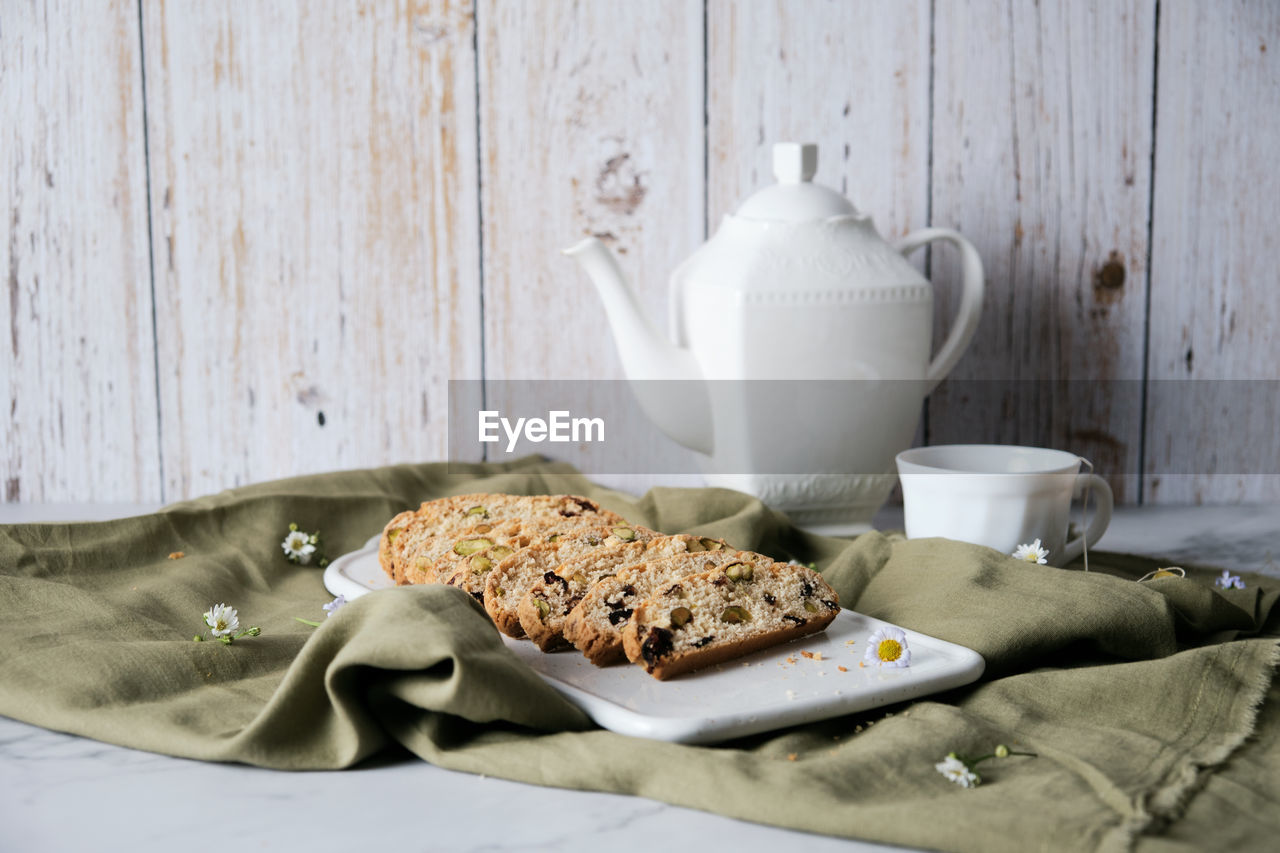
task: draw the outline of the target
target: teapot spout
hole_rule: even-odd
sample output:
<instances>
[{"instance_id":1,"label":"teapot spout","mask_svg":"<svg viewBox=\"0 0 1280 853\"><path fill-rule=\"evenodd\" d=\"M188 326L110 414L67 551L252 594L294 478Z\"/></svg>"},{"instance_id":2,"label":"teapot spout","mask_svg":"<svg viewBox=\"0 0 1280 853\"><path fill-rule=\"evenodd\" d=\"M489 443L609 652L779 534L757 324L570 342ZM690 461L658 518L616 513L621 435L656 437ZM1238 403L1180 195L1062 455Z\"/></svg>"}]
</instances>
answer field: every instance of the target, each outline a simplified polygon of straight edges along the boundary
<instances>
[{"instance_id":1,"label":"teapot spout","mask_svg":"<svg viewBox=\"0 0 1280 853\"><path fill-rule=\"evenodd\" d=\"M713 446L710 402L701 371L692 353L674 345L657 333L642 310L611 252L600 240L590 237L562 251L581 265L595 286L604 305L624 370L646 415L668 436L685 447L709 455Z\"/></svg>"}]
</instances>

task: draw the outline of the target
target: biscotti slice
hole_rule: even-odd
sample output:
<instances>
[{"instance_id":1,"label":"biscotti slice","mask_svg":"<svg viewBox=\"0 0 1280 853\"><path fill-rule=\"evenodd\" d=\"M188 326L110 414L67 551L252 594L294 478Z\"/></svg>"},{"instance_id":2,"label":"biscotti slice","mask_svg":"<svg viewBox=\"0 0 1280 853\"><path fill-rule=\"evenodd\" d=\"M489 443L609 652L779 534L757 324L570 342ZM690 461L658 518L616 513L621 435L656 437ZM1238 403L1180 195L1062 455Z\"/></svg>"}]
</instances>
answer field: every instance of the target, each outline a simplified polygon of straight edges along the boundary
<instances>
[{"instance_id":1,"label":"biscotti slice","mask_svg":"<svg viewBox=\"0 0 1280 853\"><path fill-rule=\"evenodd\" d=\"M576 519L537 517L528 520L512 519L492 524L486 523L444 532L419 546L407 562L405 569L407 581L417 584L443 583L463 569L481 568L487 560L491 567L516 552L537 543L545 542L557 536L582 530L584 522ZM483 594L483 589L473 591Z\"/></svg>"},{"instance_id":2,"label":"biscotti slice","mask_svg":"<svg viewBox=\"0 0 1280 853\"><path fill-rule=\"evenodd\" d=\"M440 581L431 565L460 539L474 534L482 536L503 523L513 521L540 524L543 529L556 524L572 527L627 524L621 517L584 498L571 495L548 495L518 496L494 494L472 494L423 505L417 518L402 530L391 547L396 581L400 584Z\"/></svg>"},{"instance_id":3,"label":"biscotti slice","mask_svg":"<svg viewBox=\"0 0 1280 853\"><path fill-rule=\"evenodd\" d=\"M397 576L395 569L393 550L396 542L403 531L417 516L418 510L408 510L398 514L386 524L379 540L378 551L379 564L383 570L392 580L396 580Z\"/></svg>"},{"instance_id":4,"label":"biscotti slice","mask_svg":"<svg viewBox=\"0 0 1280 853\"><path fill-rule=\"evenodd\" d=\"M621 630L630 619L636 606L682 578L732 563L741 564L746 558L760 558L750 552L717 551L679 554L638 564L596 582L565 619L563 635L593 663L602 666L621 661L624 656Z\"/></svg>"},{"instance_id":5,"label":"biscotti slice","mask_svg":"<svg viewBox=\"0 0 1280 853\"><path fill-rule=\"evenodd\" d=\"M462 525L481 523L489 518L488 504L500 508L511 496L482 493L473 493L423 502L418 509L400 513L385 526L379 544L380 562L387 573L398 585L406 583L404 569L406 556L425 536Z\"/></svg>"},{"instance_id":6,"label":"biscotti slice","mask_svg":"<svg viewBox=\"0 0 1280 853\"><path fill-rule=\"evenodd\" d=\"M516 552L497 564L485 576L465 578L473 584L478 579L481 585L480 595L487 611L501 632L516 638L524 637L517 610L518 605L525 592L536 582L547 576L554 577L553 570L565 562L598 550L608 550L630 543L644 543L661 535L644 527L629 525L615 525L554 534L546 541Z\"/></svg>"},{"instance_id":7,"label":"biscotti slice","mask_svg":"<svg viewBox=\"0 0 1280 853\"><path fill-rule=\"evenodd\" d=\"M643 562L681 554L724 550L729 548L723 540L684 534L679 534L619 546L608 550L599 550L563 563L550 576L544 575L533 584L520 600L517 613L523 632L545 652L571 646L563 635L563 626L568 615L594 583L621 570Z\"/></svg>"},{"instance_id":8,"label":"biscotti slice","mask_svg":"<svg viewBox=\"0 0 1280 853\"><path fill-rule=\"evenodd\" d=\"M517 564L533 555L547 555L574 544L583 549L603 546L608 540L615 544L636 538L640 531L651 537L658 534L638 526L618 525L611 527L584 527L573 519L561 522L539 522L526 526L517 538L485 536L463 545L462 554L450 552L437 559L434 570L442 582L464 589L479 601L484 603L486 586L504 564ZM474 546L482 546L485 540L495 541L494 545L475 552ZM510 636L519 637L523 634L517 633Z\"/></svg>"},{"instance_id":9,"label":"biscotti slice","mask_svg":"<svg viewBox=\"0 0 1280 853\"><path fill-rule=\"evenodd\" d=\"M638 606L622 632L626 656L659 680L823 630L839 613L838 595L814 570L793 564L781 563L757 556L754 560L742 560L678 581Z\"/></svg>"}]
</instances>

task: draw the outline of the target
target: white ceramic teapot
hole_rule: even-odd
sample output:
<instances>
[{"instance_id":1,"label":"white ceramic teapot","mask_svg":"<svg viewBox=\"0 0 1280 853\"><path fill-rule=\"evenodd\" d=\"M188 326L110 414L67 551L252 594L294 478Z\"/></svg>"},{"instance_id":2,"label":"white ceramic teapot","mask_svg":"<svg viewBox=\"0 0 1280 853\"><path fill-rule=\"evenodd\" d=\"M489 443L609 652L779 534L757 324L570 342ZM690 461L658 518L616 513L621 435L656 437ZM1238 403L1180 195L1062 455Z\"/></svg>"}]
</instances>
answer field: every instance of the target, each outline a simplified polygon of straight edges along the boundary
<instances>
[{"instance_id":1,"label":"white ceramic teapot","mask_svg":"<svg viewBox=\"0 0 1280 853\"><path fill-rule=\"evenodd\" d=\"M971 340L979 320L983 291L983 267L974 246L954 231L936 228L917 230L892 246L878 234L871 219L837 192L811 182L818 161L816 144L780 143L772 149L776 183L756 193L723 220L716 234L675 270L670 281L671 342L656 332L642 312L610 251L591 237L564 251L581 263L600 293L627 374L647 415L674 440L705 455L707 482L753 493L804 527L835 535L865 530L894 485L894 457L912 443L924 396L951 370ZM941 350L930 360L933 306L932 286L903 256L934 239L948 241L960 250L963 262L963 293L957 319Z\"/></svg>"}]
</instances>

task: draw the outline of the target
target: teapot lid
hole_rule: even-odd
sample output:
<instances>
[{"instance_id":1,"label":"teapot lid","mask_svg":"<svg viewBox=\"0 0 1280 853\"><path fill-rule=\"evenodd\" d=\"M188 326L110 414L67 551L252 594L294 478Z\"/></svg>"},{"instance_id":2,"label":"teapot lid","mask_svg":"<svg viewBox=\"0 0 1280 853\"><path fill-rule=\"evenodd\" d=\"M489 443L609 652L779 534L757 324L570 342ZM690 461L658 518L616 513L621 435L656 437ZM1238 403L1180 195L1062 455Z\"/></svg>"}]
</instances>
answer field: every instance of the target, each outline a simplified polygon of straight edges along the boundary
<instances>
[{"instance_id":1,"label":"teapot lid","mask_svg":"<svg viewBox=\"0 0 1280 853\"><path fill-rule=\"evenodd\" d=\"M812 183L817 164L817 145L813 143L782 142L773 145L773 170L777 183L753 194L740 205L735 214L738 218L760 221L793 223L825 219L833 216L860 215L856 208L843 196L830 188Z\"/></svg>"}]
</instances>

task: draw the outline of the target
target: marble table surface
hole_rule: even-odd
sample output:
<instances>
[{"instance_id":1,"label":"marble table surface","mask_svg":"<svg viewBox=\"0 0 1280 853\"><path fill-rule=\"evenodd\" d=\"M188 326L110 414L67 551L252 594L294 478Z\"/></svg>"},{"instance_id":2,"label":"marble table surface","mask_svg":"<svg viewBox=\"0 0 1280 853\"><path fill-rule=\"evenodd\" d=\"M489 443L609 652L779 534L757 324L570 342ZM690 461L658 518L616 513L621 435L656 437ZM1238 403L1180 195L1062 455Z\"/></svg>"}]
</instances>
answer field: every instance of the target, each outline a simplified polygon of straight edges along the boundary
<instances>
[{"instance_id":1,"label":"marble table surface","mask_svg":"<svg viewBox=\"0 0 1280 853\"><path fill-rule=\"evenodd\" d=\"M30 851L306 850L312 852L355 849L481 851L524 850L650 850L675 844L771 853L801 845L810 853L883 851L897 848L781 830L627 796L551 789L443 770L408 756L388 756L349 771L293 773L175 759L58 733L0 717L0 849ZM1169 557L1169 564L1200 562L1280 576L1280 506L1119 507L1098 549ZM0 505L0 523L107 518L154 510L148 505ZM901 526L901 511L889 508L876 519L878 528Z\"/></svg>"}]
</instances>

